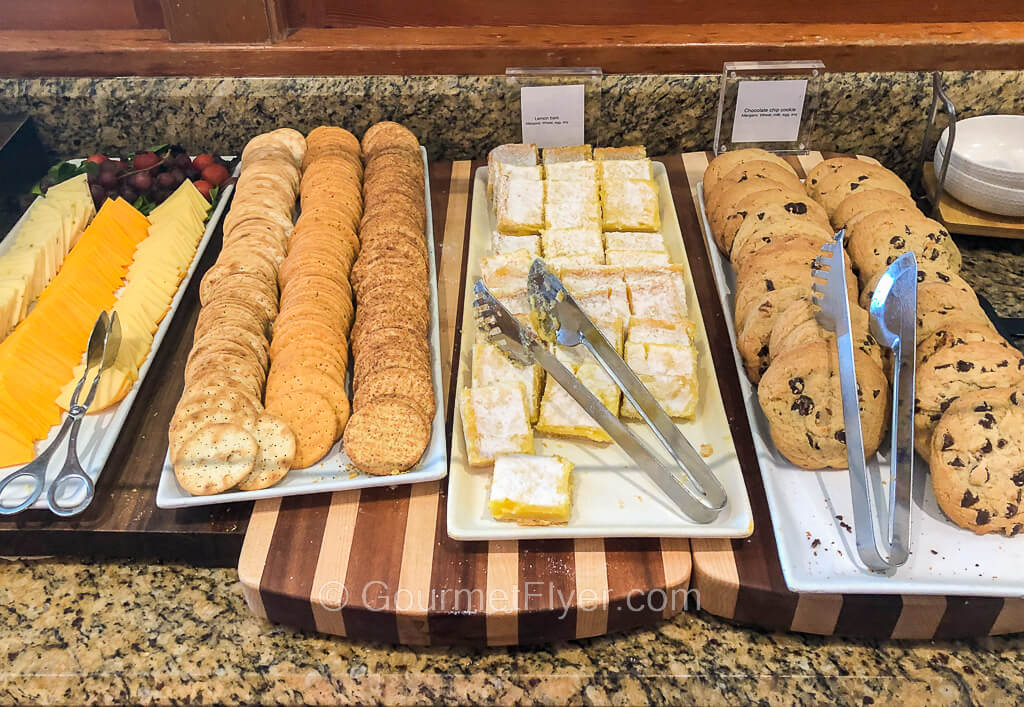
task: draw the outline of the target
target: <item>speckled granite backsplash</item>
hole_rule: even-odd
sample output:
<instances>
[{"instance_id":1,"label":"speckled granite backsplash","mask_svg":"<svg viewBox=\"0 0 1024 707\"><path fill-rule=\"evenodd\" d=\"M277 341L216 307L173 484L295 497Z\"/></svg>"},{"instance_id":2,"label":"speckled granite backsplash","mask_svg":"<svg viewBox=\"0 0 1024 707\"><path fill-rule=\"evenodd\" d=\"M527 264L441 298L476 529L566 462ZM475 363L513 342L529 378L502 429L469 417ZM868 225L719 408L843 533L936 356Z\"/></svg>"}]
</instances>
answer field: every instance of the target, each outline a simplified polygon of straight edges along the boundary
<instances>
[{"instance_id":1,"label":"speckled granite backsplash","mask_svg":"<svg viewBox=\"0 0 1024 707\"><path fill-rule=\"evenodd\" d=\"M156 143L179 142L194 150L236 154L251 135L273 127L290 126L305 130L324 123L343 125L359 134L372 123L385 118L403 121L421 138L433 160L481 157L495 144L519 140L518 113L510 108L513 96L503 76L342 76L281 78L230 78L0 79L0 112L27 111L35 117L43 140L58 156L71 157L98 151L126 152ZM931 93L928 73L842 73L826 76L813 146L817 149L870 154L908 177L919 146ZM651 155L705 149L712 144L719 83L718 75L608 75L601 80L600 99L587 106L595 143L607 145L645 143ZM997 112L1024 113L1024 71L968 71L943 74L949 93L963 116Z\"/></svg>"}]
</instances>

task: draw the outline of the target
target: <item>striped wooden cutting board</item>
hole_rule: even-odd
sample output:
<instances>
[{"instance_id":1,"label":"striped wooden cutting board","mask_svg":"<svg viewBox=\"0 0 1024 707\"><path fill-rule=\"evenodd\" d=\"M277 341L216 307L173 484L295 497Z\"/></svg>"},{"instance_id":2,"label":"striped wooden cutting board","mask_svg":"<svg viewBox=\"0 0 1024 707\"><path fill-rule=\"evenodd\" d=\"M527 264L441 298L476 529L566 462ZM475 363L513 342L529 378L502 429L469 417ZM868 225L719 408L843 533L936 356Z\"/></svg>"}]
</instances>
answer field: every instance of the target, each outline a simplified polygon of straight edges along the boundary
<instances>
[{"instance_id":1,"label":"striped wooden cutting board","mask_svg":"<svg viewBox=\"0 0 1024 707\"><path fill-rule=\"evenodd\" d=\"M253 512L238 565L245 598L255 613L278 623L359 639L414 644L526 644L597 635L653 623L689 607L767 629L876 637L947 638L1024 631L1024 601L982 598L814 595L791 593L784 581L725 322L683 160L675 154L664 159L707 331L720 333L709 341L755 520L754 535L744 540L611 539L514 542L459 542L448 539L445 528L446 482L260 502ZM479 163L459 162L431 165L432 198L438 254L442 355L450 445L454 379L451 375L461 325L472 176ZM707 160L705 153L685 155L693 179L695 160Z\"/></svg>"},{"instance_id":2,"label":"striped wooden cutting board","mask_svg":"<svg viewBox=\"0 0 1024 707\"><path fill-rule=\"evenodd\" d=\"M442 482L274 500L256 503L239 562L239 573L246 599L254 612L275 622L359 639L412 644L525 644L598 635L652 623L683 610L690 573L689 545L686 539L596 539L517 542L457 542L446 534L446 481ZM483 163L460 162L432 164L430 174L438 268L438 287L448 444L452 439L453 361L457 361L466 268L465 255L470 221L472 173Z\"/></svg>"}]
</instances>

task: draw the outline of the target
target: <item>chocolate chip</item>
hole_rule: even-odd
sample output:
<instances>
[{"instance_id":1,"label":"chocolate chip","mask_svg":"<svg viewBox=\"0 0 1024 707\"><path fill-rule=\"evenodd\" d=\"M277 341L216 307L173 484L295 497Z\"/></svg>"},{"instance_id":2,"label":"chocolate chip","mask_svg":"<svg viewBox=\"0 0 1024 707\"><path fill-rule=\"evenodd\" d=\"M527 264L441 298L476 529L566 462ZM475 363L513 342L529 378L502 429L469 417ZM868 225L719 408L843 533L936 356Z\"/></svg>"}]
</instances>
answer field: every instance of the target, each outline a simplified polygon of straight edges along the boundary
<instances>
[{"instance_id":1,"label":"chocolate chip","mask_svg":"<svg viewBox=\"0 0 1024 707\"><path fill-rule=\"evenodd\" d=\"M942 442L941 451L947 450L953 446L954 442L953 438L948 432L943 434Z\"/></svg>"},{"instance_id":2,"label":"chocolate chip","mask_svg":"<svg viewBox=\"0 0 1024 707\"><path fill-rule=\"evenodd\" d=\"M990 440L986 439L984 444L979 451L983 454L988 454L992 452L993 446Z\"/></svg>"},{"instance_id":3,"label":"chocolate chip","mask_svg":"<svg viewBox=\"0 0 1024 707\"><path fill-rule=\"evenodd\" d=\"M890 239L890 245L891 245L899 249L902 249L906 247L906 242L904 238L900 236L896 236Z\"/></svg>"},{"instance_id":4,"label":"chocolate chip","mask_svg":"<svg viewBox=\"0 0 1024 707\"><path fill-rule=\"evenodd\" d=\"M1014 525L1008 534L1011 538L1016 535L1024 528L1024 524L1019 523Z\"/></svg>"},{"instance_id":5,"label":"chocolate chip","mask_svg":"<svg viewBox=\"0 0 1024 707\"><path fill-rule=\"evenodd\" d=\"M967 372L973 369L974 365L973 363L968 361L958 360L956 364L956 370L959 372Z\"/></svg>"},{"instance_id":6,"label":"chocolate chip","mask_svg":"<svg viewBox=\"0 0 1024 707\"><path fill-rule=\"evenodd\" d=\"M1010 518L1014 517L1018 512L1019 508L1016 504L1008 503L1006 509L1005 517Z\"/></svg>"},{"instance_id":7,"label":"chocolate chip","mask_svg":"<svg viewBox=\"0 0 1024 707\"><path fill-rule=\"evenodd\" d=\"M784 205L785 210L790 213L800 215L806 214L808 210L806 203L800 202L791 202Z\"/></svg>"},{"instance_id":8,"label":"chocolate chip","mask_svg":"<svg viewBox=\"0 0 1024 707\"><path fill-rule=\"evenodd\" d=\"M766 279L765 282L766 287L766 291L770 292L775 290L775 287L773 281L769 279Z\"/></svg>"},{"instance_id":9,"label":"chocolate chip","mask_svg":"<svg viewBox=\"0 0 1024 707\"><path fill-rule=\"evenodd\" d=\"M805 433L806 438L810 447L816 450L820 450L820 446L816 443L810 433Z\"/></svg>"},{"instance_id":10,"label":"chocolate chip","mask_svg":"<svg viewBox=\"0 0 1024 707\"><path fill-rule=\"evenodd\" d=\"M869 179L869 176L867 175L862 175L857 178L859 182L860 181L863 181Z\"/></svg>"},{"instance_id":11,"label":"chocolate chip","mask_svg":"<svg viewBox=\"0 0 1024 707\"><path fill-rule=\"evenodd\" d=\"M980 526L981 525L985 525L989 523L991 518L991 514L988 510L978 509L976 517L976 524Z\"/></svg>"},{"instance_id":12,"label":"chocolate chip","mask_svg":"<svg viewBox=\"0 0 1024 707\"><path fill-rule=\"evenodd\" d=\"M1020 404L1018 400L1018 394L1015 390L1015 392L1011 393L1010 398L1009 398L1011 403L1016 406Z\"/></svg>"},{"instance_id":13,"label":"chocolate chip","mask_svg":"<svg viewBox=\"0 0 1024 707\"><path fill-rule=\"evenodd\" d=\"M845 444L846 440L845 430L841 429L835 432L834 437L838 442Z\"/></svg>"},{"instance_id":14,"label":"chocolate chip","mask_svg":"<svg viewBox=\"0 0 1024 707\"><path fill-rule=\"evenodd\" d=\"M944 364L940 365L934 366L933 370L942 370L948 368L949 368L954 364Z\"/></svg>"},{"instance_id":15,"label":"chocolate chip","mask_svg":"<svg viewBox=\"0 0 1024 707\"><path fill-rule=\"evenodd\" d=\"M940 252L936 250L932 250L929 255L929 259L933 261L937 260L940 256Z\"/></svg>"},{"instance_id":16,"label":"chocolate chip","mask_svg":"<svg viewBox=\"0 0 1024 707\"><path fill-rule=\"evenodd\" d=\"M766 214L767 213L763 211L756 214L758 220L763 220Z\"/></svg>"},{"instance_id":17,"label":"chocolate chip","mask_svg":"<svg viewBox=\"0 0 1024 707\"><path fill-rule=\"evenodd\" d=\"M952 467L961 468L965 466L964 461L957 455L953 460L948 463ZM1024 480L1021 481L1024 482Z\"/></svg>"},{"instance_id":18,"label":"chocolate chip","mask_svg":"<svg viewBox=\"0 0 1024 707\"><path fill-rule=\"evenodd\" d=\"M803 393L804 387L804 381L802 377L796 377L789 380L789 385L791 392L795 395L799 395Z\"/></svg>"},{"instance_id":19,"label":"chocolate chip","mask_svg":"<svg viewBox=\"0 0 1024 707\"><path fill-rule=\"evenodd\" d=\"M1008 367L1009 363L1008 360L1003 360L997 364L997 367Z\"/></svg>"},{"instance_id":20,"label":"chocolate chip","mask_svg":"<svg viewBox=\"0 0 1024 707\"><path fill-rule=\"evenodd\" d=\"M874 389L873 392L873 399L877 399L880 393L880 389Z\"/></svg>"},{"instance_id":21,"label":"chocolate chip","mask_svg":"<svg viewBox=\"0 0 1024 707\"><path fill-rule=\"evenodd\" d=\"M1017 487L1024 487L1024 468L1011 476L1011 480Z\"/></svg>"},{"instance_id":22,"label":"chocolate chip","mask_svg":"<svg viewBox=\"0 0 1024 707\"><path fill-rule=\"evenodd\" d=\"M891 255L886 258L886 265L890 265L895 261L897 256L893 255Z\"/></svg>"},{"instance_id":23,"label":"chocolate chip","mask_svg":"<svg viewBox=\"0 0 1024 707\"><path fill-rule=\"evenodd\" d=\"M969 508L975 504L979 501L979 497L973 494L968 490L964 494L961 501L961 507L965 508Z\"/></svg>"},{"instance_id":24,"label":"chocolate chip","mask_svg":"<svg viewBox=\"0 0 1024 707\"><path fill-rule=\"evenodd\" d=\"M983 402L974 408L974 412L987 412L992 410L992 407L987 402Z\"/></svg>"},{"instance_id":25,"label":"chocolate chip","mask_svg":"<svg viewBox=\"0 0 1024 707\"><path fill-rule=\"evenodd\" d=\"M801 395L794 402L791 407L791 410L796 411L802 416L806 416L810 414L814 407L814 401L809 397L805 395Z\"/></svg>"},{"instance_id":26,"label":"chocolate chip","mask_svg":"<svg viewBox=\"0 0 1024 707\"><path fill-rule=\"evenodd\" d=\"M978 422L979 425L986 429L992 429L996 421L995 417L991 413L987 412Z\"/></svg>"},{"instance_id":27,"label":"chocolate chip","mask_svg":"<svg viewBox=\"0 0 1024 707\"><path fill-rule=\"evenodd\" d=\"M748 180L748 176L745 172L744 174L738 181L737 179L737 183L742 183Z\"/></svg>"},{"instance_id":28,"label":"chocolate chip","mask_svg":"<svg viewBox=\"0 0 1024 707\"><path fill-rule=\"evenodd\" d=\"M741 219L746 217L748 213L749 212L743 211L738 211L737 214Z\"/></svg>"},{"instance_id":29,"label":"chocolate chip","mask_svg":"<svg viewBox=\"0 0 1024 707\"><path fill-rule=\"evenodd\" d=\"M851 192L856 190L860 185L857 183L853 182L851 183L850 184L850 190Z\"/></svg>"},{"instance_id":30,"label":"chocolate chip","mask_svg":"<svg viewBox=\"0 0 1024 707\"><path fill-rule=\"evenodd\" d=\"M769 352L769 348L767 344L759 349L756 355L759 357L767 356Z\"/></svg>"},{"instance_id":31,"label":"chocolate chip","mask_svg":"<svg viewBox=\"0 0 1024 707\"><path fill-rule=\"evenodd\" d=\"M996 444L997 448L1001 449L1005 447L1007 443L1007 439L1000 438L997 442Z\"/></svg>"},{"instance_id":32,"label":"chocolate chip","mask_svg":"<svg viewBox=\"0 0 1024 707\"><path fill-rule=\"evenodd\" d=\"M905 225L904 228L905 232L908 236L912 235L912 231L909 225Z\"/></svg>"},{"instance_id":33,"label":"chocolate chip","mask_svg":"<svg viewBox=\"0 0 1024 707\"><path fill-rule=\"evenodd\" d=\"M951 279L949 276L944 273L940 272L936 272L936 277L940 280L948 283Z\"/></svg>"},{"instance_id":34,"label":"chocolate chip","mask_svg":"<svg viewBox=\"0 0 1024 707\"><path fill-rule=\"evenodd\" d=\"M939 407L941 412L945 412L948 408L957 398L952 398L950 399L944 400L940 403Z\"/></svg>"}]
</instances>

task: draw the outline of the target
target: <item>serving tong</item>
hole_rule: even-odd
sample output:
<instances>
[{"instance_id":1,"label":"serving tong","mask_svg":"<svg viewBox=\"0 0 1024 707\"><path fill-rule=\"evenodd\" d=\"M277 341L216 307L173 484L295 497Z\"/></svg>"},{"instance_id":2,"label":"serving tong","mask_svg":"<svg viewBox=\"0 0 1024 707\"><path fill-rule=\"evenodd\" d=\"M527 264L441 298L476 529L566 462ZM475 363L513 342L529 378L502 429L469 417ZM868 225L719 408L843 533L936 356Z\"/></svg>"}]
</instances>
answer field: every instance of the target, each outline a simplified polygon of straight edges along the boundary
<instances>
[{"instance_id":1,"label":"serving tong","mask_svg":"<svg viewBox=\"0 0 1024 707\"><path fill-rule=\"evenodd\" d=\"M31 462L0 481L0 515L14 515L32 506L43 492L49 462L66 435L70 433L66 459L60 471L50 484L46 496L48 509L58 516L71 516L82 512L92 501L95 491L93 482L81 465L77 449L78 435L81 423L94 399L102 373L115 362L121 341L121 328L117 311L110 315L104 310L96 321L88 342L85 369L73 392L67 416L53 441ZM5 505L2 501L5 489L18 479L28 479L32 487L27 497L13 505ZM61 505L59 490L73 480L79 481L83 487L71 497L81 499L71 505ZM97 369L87 396L83 404L77 402L92 368Z\"/></svg>"},{"instance_id":2,"label":"serving tong","mask_svg":"<svg viewBox=\"0 0 1024 707\"><path fill-rule=\"evenodd\" d=\"M815 259L812 277L825 283L812 282L812 297L821 309L815 313L818 322L836 335L856 543L859 556L869 569L885 572L905 564L909 556L912 482L914 457L913 407L915 376L917 264L912 251L899 256L883 273L873 293L869 309L870 330L873 336L893 353L889 488L888 499L873 492L875 480L866 462L862 431L848 296L845 275L844 230L840 229L832 241L822 246L823 255ZM886 527L885 537L877 537L880 524Z\"/></svg>"},{"instance_id":3,"label":"serving tong","mask_svg":"<svg viewBox=\"0 0 1024 707\"><path fill-rule=\"evenodd\" d=\"M542 336L565 346L584 345L608 374L672 457L674 464L666 463L656 455L559 361L537 334L525 327L490 292L481 279L474 284L474 302L479 326L489 341L520 365L540 364L609 435L682 511L696 522L703 524L713 522L727 503L727 494L718 479L646 388L575 301L558 278L549 271L542 260L535 259L529 271L528 293Z\"/></svg>"}]
</instances>

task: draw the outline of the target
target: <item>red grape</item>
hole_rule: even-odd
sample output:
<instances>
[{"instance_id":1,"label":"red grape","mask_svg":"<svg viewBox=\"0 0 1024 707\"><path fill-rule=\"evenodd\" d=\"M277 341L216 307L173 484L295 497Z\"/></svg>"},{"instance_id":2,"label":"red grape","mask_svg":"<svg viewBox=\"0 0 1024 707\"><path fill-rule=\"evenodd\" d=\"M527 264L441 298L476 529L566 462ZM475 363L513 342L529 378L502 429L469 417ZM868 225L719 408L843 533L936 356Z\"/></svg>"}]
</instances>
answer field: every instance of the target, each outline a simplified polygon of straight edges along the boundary
<instances>
[{"instance_id":1,"label":"red grape","mask_svg":"<svg viewBox=\"0 0 1024 707\"><path fill-rule=\"evenodd\" d=\"M130 184L135 188L141 192L147 191L153 186L153 177L147 172L137 172L128 178Z\"/></svg>"},{"instance_id":2,"label":"red grape","mask_svg":"<svg viewBox=\"0 0 1024 707\"><path fill-rule=\"evenodd\" d=\"M106 171L101 171L98 177L98 183L107 190L115 188L117 186L118 178L116 172Z\"/></svg>"},{"instance_id":3,"label":"red grape","mask_svg":"<svg viewBox=\"0 0 1024 707\"><path fill-rule=\"evenodd\" d=\"M155 181L157 186L160 188L172 188L175 186L173 173L169 172L163 172L157 176Z\"/></svg>"},{"instance_id":4,"label":"red grape","mask_svg":"<svg viewBox=\"0 0 1024 707\"><path fill-rule=\"evenodd\" d=\"M163 159L155 153L150 151L136 153L133 159L133 168L137 170L148 169L160 163Z\"/></svg>"},{"instance_id":5,"label":"red grape","mask_svg":"<svg viewBox=\"0 0 1024 707\"><path fill-rule=\"evenodd\" d=\"M107 194L106 190L101 186L97 184L92 184L90 190L96 208L100 207L106 198Z\"/></svg>"}]
</instances>

